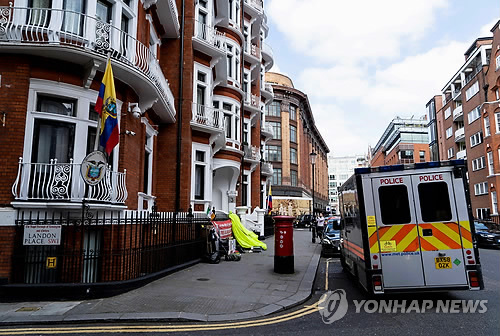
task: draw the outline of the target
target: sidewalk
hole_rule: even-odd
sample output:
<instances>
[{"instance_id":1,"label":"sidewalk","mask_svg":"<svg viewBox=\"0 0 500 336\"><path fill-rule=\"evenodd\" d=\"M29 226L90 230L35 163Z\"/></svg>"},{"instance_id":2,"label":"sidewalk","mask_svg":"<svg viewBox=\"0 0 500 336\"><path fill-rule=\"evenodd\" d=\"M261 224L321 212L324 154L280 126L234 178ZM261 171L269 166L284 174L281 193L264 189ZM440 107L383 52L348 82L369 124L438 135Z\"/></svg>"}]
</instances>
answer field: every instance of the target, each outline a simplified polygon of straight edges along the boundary
<instances>
[{"instance_id":1,"label":"sidewalk","mask_svg":"<svg viewBox=\"0 0 500 336\"><path fill-rule=\"evenodd\" d=\"M261 253L244 253L240 262L222 260L220 264L211 264L201 263L165 277L138 289L109 298L81 301L0 303L0 325L69 322L79 323L101 321L158 321L162 320L177 321L183 320L200 321L221 321L256 318L295 306L307 300L310 296L320 256L321 244L311 244L311 234L308 230L294 230L295 274L274 274L274 235L265 240L268 250Z\"/></svg>"}]
</instances>

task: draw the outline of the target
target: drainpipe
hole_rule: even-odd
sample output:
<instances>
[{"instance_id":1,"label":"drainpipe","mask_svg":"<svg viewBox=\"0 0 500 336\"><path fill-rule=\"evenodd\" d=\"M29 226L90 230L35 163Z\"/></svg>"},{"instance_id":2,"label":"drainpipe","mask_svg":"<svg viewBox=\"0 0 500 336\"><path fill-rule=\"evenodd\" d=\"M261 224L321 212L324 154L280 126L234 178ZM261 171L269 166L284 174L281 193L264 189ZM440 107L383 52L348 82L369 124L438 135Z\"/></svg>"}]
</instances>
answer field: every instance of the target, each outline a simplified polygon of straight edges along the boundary
<instances>
[{"instance_id":1,"label":"drainpipe","mask_svg":"<svg viewBox=\"0 0 500 336\"><path fill-rule=\"evenodd\" d=\"M185 18L185 0L182 0L181 17L181 33L180 60L179 81L180 83L179 88L178 111L177 130L177 144L176 163L177 161L176 170L176 186L175 211L176 213L180 211L180 193L181 163L181 155L182 133L182 117L183 95L183 88L184 52L184 40Z\"/></svg>"}]
</instances>

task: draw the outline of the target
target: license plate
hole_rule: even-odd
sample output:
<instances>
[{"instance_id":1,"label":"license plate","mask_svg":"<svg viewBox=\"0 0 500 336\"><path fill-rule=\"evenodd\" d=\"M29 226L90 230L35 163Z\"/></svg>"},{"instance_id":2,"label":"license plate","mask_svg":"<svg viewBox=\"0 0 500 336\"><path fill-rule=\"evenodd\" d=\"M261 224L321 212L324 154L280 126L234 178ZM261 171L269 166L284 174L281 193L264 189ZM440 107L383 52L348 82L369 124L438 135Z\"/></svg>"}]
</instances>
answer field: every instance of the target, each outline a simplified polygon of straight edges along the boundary
<instances>
[{"instance_id":1,"label":"license plate","mask_svg":"<svg viewBox=\"0 0 500 336\"><path fill-rule=\"evenodd\" d=\"M436 269L451 269L452 267L451 257L436 257L435 259L435 263Z\"/></svg>"}]
</instances>

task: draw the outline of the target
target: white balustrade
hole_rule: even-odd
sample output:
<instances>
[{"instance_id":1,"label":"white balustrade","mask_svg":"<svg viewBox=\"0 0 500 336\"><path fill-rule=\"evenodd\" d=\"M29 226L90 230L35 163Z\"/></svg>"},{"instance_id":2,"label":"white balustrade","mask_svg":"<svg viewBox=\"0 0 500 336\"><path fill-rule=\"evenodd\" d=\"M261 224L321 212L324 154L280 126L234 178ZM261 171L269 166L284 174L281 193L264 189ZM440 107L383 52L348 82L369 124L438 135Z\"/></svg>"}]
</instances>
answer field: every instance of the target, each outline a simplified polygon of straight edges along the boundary
<instances>
[{"instance_id":1,"label":"white balustrade","mask_svg":"<svg viewBox=\"0 0 500 336\"><path fill-rule=\"evenodd\" d=\"M200 125L207 126L215 128L222 130L224 128L223 119L223 113L221 110L209 107L204 105L193 103L192 108L192 121Z\"/></svg>"},{"instance_id":2,"label":"white balustrade","mask_svg":"<svg viewBox=\"0 0 500 336\"><path fill-rule=\"evenodd\" d=\"M195 36L200 39L205 41L216 48L221 50L225 52L226 48L225 39L226 39L225 34L220 32L215 28L203 23L199 21L196 21L196 25Z\"/></svg>"},{"instance_id":3,"label":"white balustrade","mask_svg":"<svg viewBox=\"0 0 500 336\"><path fill-rule=\"evenodd\" d=\"M16 200L44 201L80 201L84 200L114 203L124 203L128 196L126 185L126 170L122 173L113 171L108 167L102 180L97 184L93 186L87 185L83 180L80 174L81 163L74 163L71 158L69 163L58 163L56 159L51 159L49 163L25 163L20 157L17 177L12 187L12 192Z\"/></svg>"}]
</instances>

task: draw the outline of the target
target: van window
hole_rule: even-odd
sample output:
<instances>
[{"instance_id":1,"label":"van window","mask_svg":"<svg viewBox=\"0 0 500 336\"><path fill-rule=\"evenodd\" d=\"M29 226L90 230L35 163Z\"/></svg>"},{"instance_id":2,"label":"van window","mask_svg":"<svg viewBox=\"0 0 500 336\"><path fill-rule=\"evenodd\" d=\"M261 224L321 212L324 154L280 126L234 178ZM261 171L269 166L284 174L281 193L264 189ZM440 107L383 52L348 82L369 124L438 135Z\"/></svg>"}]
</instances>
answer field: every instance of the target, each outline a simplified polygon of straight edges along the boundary
<instances>
[{"instance_id":1,"label":"van window","mask_svg":"<svg viewBox=\"0 0 500 336\"><path fill-rule=\"evenodd\" d=\"M405 224L411 222L411 217L408 196L408 191L406 185L395 185L391 186L381 186L378 190L382 221L384 225L399 224Z\"/></svg>"},{"instance_id":2,"label":"van window","mask_svg":"<svg viewBox=\"0 0 500 336\"><path fill-rule=\"evenodd\" d=\"M418 185L418 190L421 210L422 220L425 222L435 222L448 221L452 219L451 209L447 182L433 182L431 183L422 183Z\"/></svg>"}]
</instances>

